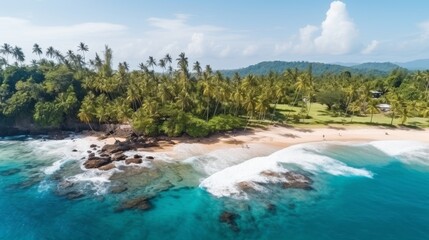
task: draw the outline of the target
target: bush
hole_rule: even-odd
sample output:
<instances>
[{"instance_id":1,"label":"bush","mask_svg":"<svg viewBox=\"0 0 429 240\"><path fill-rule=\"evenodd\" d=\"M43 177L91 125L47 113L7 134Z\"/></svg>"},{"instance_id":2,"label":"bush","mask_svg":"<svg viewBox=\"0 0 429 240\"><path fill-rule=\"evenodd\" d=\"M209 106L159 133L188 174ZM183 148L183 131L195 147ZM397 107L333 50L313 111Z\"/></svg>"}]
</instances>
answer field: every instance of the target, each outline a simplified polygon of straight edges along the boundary
<instances>
[{"instance_id":1,"label":"bush","mask_svg":"<svg viewBox=\"0 0 429 240\"><path fill-rule=\"evenodd\" d=\"M227 131L244 127L245 123L241 118L232 116L233 115L218 115L209 120L208 124L210 128L213 132L226 131Z\"/></svg>"},{"instance_id":2,"label":"bush","mask_svg":"<svg viewBox=\"0 0 429 240\"><path fill-rule=\"evenodd\" d=\"M186 129L185 131L189 136L194 137L204 137L208 136L211 132L211 130L209 124L205 121L194 116L190 115L186 125Z\"/></svg>"},{"instance_id":3,"label":"bush","mask_svg":"<svg viewBox=\"0 0 429 240\"><path fill-rule=\"evenodd\" d=\"M152 117L145 116L144 112L143 112L142 108L140 108L134 113L132 121L132 126L135 131L139 133L141 133L147 136L156 136L158 133L158 123L156 118Z\"/></svg>"},{"instance_id":4,"label":"bush","mask_svg":"<svg viewBox=\"0 0 429 240\"><path fill-rule=\"evenodd\" d=\"M163 123L160 130L168 136L171 137L176 137L182 135L186 128L186 126L189 117L188 117L185 113L181 112L174 116L171 116L166 120Z\"/></svg>"}]
</instances>

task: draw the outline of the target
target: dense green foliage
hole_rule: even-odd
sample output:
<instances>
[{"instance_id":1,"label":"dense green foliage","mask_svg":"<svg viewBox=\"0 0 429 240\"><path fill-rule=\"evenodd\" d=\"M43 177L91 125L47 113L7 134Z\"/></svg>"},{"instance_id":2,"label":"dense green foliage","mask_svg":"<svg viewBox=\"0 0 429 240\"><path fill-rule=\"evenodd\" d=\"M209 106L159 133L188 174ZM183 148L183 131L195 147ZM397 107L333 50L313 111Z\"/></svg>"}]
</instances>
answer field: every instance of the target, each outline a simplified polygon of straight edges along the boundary
<instances>
[{"instance_id":1,"label":"dense green foliage","mask_svg":"<svg viewBox=\"0 0 429 240\"><path fill-rule=\"evenodd\" d=\"M288 69L297 69L300 71L304 71L308 69L311 64L314 76L318 76L329 73L334 74L339 74L343 72L349 72L353 74L361 74L379 76L386 76L392 71L401 67L397 65L390 63L370 63L360 64L348 67L336 64L330 64L315 62L307 62L303 61L295 62L273 61L267 61L252 65L245 68L230 70L226 70L220 71L226 76L232 77L237 71L240 75L245 76L250 74L259 75L265 75L270 72L281 73Z\"/></svg>"},{"instance_id":2,"label":"dense green foliage","mask_svg":"<svg viewBox=\"0 0 429 240\"><path fill-rule=\"evenodd\" d=\"M72 122L82 122L91 127L101 124L130 124L136 132L151 136L161 135L178 136L185 134L194 137L202 137L212 133L242 128L256 121L296 121L307 118L313 101L325 104L330 112L346 116L373 114L379 112L378 103L389 103L392 107L388 113L393 118L400 117L404 124L409 116L429 116L429 71L411 73L401 69L396 69L385 75L362 74L342 69L319 75L313 73L331 65L300 63L279 73L271 71L264 75L241 75L237 72L229 78L220 72L213 72L209 64L203 69L197 61L190 68L187 57L182 52L175 61L168 54L158 61L152 57L139 65L140 70L130 70L126 62L121 62L115 70L112 65L113 51L106 46L102 56L98 55L87 62L84 55L89 49L83 42L78 47L78 54L70 50L64 55L52 47L47 48L44 59L42 50L36 43L32 51L40 60L33 60L30 65L23 64L25 57L19 47L15 47L5 44L0 47L0 98L0 123L14 125L21 123L32 123L45 128L61 128ZM276 105L281 103L300 107L300 113L287 114L286 119L276 111ZM382 93L382 98L373 98L370 90L376 90ZM14 57L14 64L9 57Z\"/></svg>"}]
</instances>

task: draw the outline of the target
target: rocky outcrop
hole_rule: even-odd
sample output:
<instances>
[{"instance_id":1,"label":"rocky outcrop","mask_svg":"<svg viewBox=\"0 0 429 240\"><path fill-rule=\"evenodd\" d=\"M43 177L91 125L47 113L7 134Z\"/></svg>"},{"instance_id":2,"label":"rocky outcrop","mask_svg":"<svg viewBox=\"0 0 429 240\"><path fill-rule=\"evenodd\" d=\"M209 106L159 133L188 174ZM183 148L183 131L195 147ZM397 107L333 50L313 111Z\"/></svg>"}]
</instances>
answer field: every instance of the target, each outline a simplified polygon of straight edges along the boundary
<instances>
[{"instance_id":1,"label":"rocky outcrop","mask_svg":"<svg viewBox=\"0 0 429 240\"><path fill-rule=\"evenodd\" d=\"M238 226L236 222L236 219L240 216L237 214L232 212L224 211L224 213L223 211L219 217L219 221L228 225L233 231L238 232L239 230Z\"/></svg>"},{"instance_id":2,"label":"rocky outcrop","mask_svg":"<svg viewBox=\"0 0 429 240\"><path fill-rule=\"evenodd\" d=\"M117 212L121 212L121 211L134 209L137 210L150 210L148 209L152 208L152 204L150 202L150 197L145 196L141 196L133 199L127 200L121 203L116 209Z\"/></svg>"},{"instance_id":3,"label":"rocky outcrop","mask_svg":"<svg viewBox=\"0 0 429 240\"><path fill-rule=\"evenodd\" d=\"M87 169L94 168L98 168L108 164L111 163L111 159L110 157L104 158L106 157L90 157L92 158L88 158L88 159L84 164L84 165Z\"/></svg>"},{"instance_id":4,"label":"rocky outcrop","mask_svg":"<svg viewBox=\"0 0 429 240\"><path fill-rule=\"evenodd\" d=\"M114 163L111 163L104 165L98 168L100 170L107 171L115 168L116 167Z\"/></svg>"},{"instance_id":5,"label":"rocky outcrop","mask_svg":"<svg viewBox=\"0 0 429 240\"><path fill-rule=\"evenodd\" d=\"M111 156L113 162L114 161L119 161L124 160L128 157L124 154L122 153L124 152L118 152L116 153Z\"/></svg>"},{"instance_id":6,"label":"rocky outcrop","mask_svg":"<svg viewBox=\"0 0 429 240\"><path fill-rule=\"evenodd\" d=\"M274 178L281 181L282 183L282 187L285 188L290 188L308 190L313 190L312 186L310 185L313 183L312 179L300 173L294 172L295 171L282 172L264 171L260 173L260 175L271 178Z\"/></svg>"},{"instance_id":7,"label":"rocky outcrop","mask_svg":"<svg viewBox=\"0 0 429 240\"><path fill-rule=\"evenodd\" d=\"M142 159L140 158L128 158L130 159L126 159L125 162L127 165L134 163L134 164L138 164L142 163Z\"/></svg>"},{"instance_id":8,"label":"rocky outcrop","mask_svg":"<svg viewBox=\"0 0 429 240\"><path fill-rule=\"evenodd\" d=\"M102 147L101 152L104 152L109 154L113 154L115 153L128 151L133 149L133 146L129 144L124 142L120 142L120 143L111 144L107 144Z\"/></svg>"},{"instance_id":9,"label":"rocky outcrop","mask_svg":"<svg viewBox=\"0 0 429 240\"><path fill-rule=\"evenodd\" d=\"M313 187L310 185L314 182L310 178L302 174L290 171L283 174L287 181L283 183L283 188L291 188L309 190L313 190Z\"/></svg>"},{"instance_id":10,"label":"rocky outcrop","mask_svg":"<svg viewBox=\"0 0 429 240\"><path fill-rule=\"evenodd\" d=\"M0 171L0 176L9 176L19 173L21 170L17 168L13 168L11 169Z\"/></svg>"}]
</instances>

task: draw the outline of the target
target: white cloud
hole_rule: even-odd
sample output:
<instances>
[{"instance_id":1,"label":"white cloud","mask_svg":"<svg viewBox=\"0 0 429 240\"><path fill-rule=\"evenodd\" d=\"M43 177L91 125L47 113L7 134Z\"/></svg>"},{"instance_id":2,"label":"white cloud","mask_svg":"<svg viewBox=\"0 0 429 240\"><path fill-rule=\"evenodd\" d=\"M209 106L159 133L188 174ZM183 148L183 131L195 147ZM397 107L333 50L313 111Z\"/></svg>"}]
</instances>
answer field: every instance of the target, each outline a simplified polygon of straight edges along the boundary
<instances>
[{"instance_id":1,"label":"white cloud","mask_svg":"<svg viewBox=\"0 0 429 240\"><path fill-rule=\"evenodd\" d=\"M353 21L349 18L346 6L343 2L339 1L335 1L331 3L330 8L326 14L326 18L323 22L321 28L321 35L317 37L314 41L316 47L318 51L322 53L333 54L344 54L350 52L353 46L355 40L358 35L358 32Z\"/></svg>"},{"instance_id":2,"label":"white cloud","mask_svg":"<svg viewBox=\"0 0 429 240\"><path fill-rule=\"evenodd\" d=\"M246 46L242 52L243 56L251 56L255 54L257 52L258 48L256 45L249 45L247 46Z\"/></svg>"},{"instance_id":3,"label":"white cloud","mask_svg":"<svg viewBox=\"0 0 429 240\"><path fill-rule=\"evenodd\" d=\"M320 27L312 25L308 25L300 29L298 36L295 36L294 39L285 44L276 46L276 52L283 51L301 55L317 54L336 55L340 55L350 53L353 49L358 36L358 32L353 22L349 17L345 4L340 1L333 1L330 6L329 10L327 11L325 20L321 23Z\"/></svg>"},{"instance_id":4,"label":"white cloud","mask_svg":"<svg viewBox=\"0 0 429 240\"><path fill-rule=\"evenodd\" d=\"M373 40L360 52L363 54L367 55L372 53L379 45L379 41L375 40Z\"/></svg>"},{"instance_id":5,"label":"white cloud","mask_svg":"<svg viewBox=\"0 0 429 240\"><path fill-rule=\"evenodd\" d=\"M38 43L44 49L51 46L64 52L69 49L76 50L79 42L84 42L89 45L91 51L100 51L104 48L104 44L109 44L104 40L109 39L114 40L123 36L127 29L124 25L100 22L91 22L68 25L53 25L47 26L41 25L37 25L25 19L6 17L0 17L0 34L2 43L8 43L12 45L21 46L28 59L32 58L32 47L34 43Z\"/></svg>"},{"instance_id":6,"label":"white cloud","mask_svg":"<svg viewBox=\"0 0 429 240\"><path fill-rule=\"evenodd\" d=\"M188 44L186 52L193 55L201 56L204 52L204 34L202 33L193 33L191 38L191 42Z\"/></svg>"}]
</instances>

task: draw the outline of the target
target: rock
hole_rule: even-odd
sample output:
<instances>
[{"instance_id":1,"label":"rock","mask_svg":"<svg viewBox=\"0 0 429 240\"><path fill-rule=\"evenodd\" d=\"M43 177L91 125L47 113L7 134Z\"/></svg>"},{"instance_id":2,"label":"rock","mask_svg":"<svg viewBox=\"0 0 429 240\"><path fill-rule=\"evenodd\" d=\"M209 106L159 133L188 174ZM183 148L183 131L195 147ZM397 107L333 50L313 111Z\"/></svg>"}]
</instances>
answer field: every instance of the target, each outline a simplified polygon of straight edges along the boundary
<instances>
[{"instance_id":1,"label":"rock","mask_svg":"<svg viewBox=\"0 0 429 240\"><path fill-rule=\"evenodd\" d=\"M125 162L127 165L132 164L130 163L138 164L142 163L142 159L138 158L128 158L130 159L126 159Z\"/></svg>"},{"instance_id":2,"label":"rock","mask_svg":"<svg viewBox=\"0 0 429 240\"><path fill-rule=\"evenodd\" d=\"M277 208L277 206L275 204L269 203L266 207L269 212L274 213L276 212Z\"/></svg>"},{"instance_id":3,"label":"rock","mask_svg":"<svg viewBox=\"0 0 429 240\"><path fill-rule=\"evenodd\" d=\"M134 158L142 158L142 156L138 154L136 154L135 153Z\"/></svg>"},{"instance_id":4,"label":"rock","mask_svg":"<svg viewBox=\"0 0 429 240\"><path fill-rule=\"evenodd\" d=\"M239 217L240 216L236 214L231 212L225 211L219 216L219 221L223 223L225 223L230 226L230 227L233 231L238 232L239 230L238 226L236 222L237 217Z\"/></svg>"},{"instance_id":5,"label":"rock","mask_svg":"<svg viewBox=\"0 0 429 240\"><path fill-rule=\"evenodd\" d=\"M73 149L72 152L77 152L77 149Z\"/></svg>"},{"instance_id":6,"label":"rock","mask_svg":"<svg viewBox=\"0 0 429 240\"><path fill-rule=\"evenodd\" d=\"M108 164L112 162L111 161L110 157L106 158L100 157L95 157L88 159L84 164L84 165L87 169L92 168L98 168L100 167Z\"/></svg>"},{"instance_id":7,"label":"rock","mask_svg":"<svg viewBox=\"0 0 429 240\"><path fill-rule=\"evenodd\" d=\"M0 171L0 175L3 176L9 176L19 173L21 170L17 168L13 168L11 169Z\"/></svg>"},{"instance_id":8,"label":"rock","mask_svg":"<svg viewBox=\"0 0 429 240\"><path fill-rule=\"evenodd\" d=\"M94 148L99 147L95 144L91 144L90 147L90 148Z\"/></svg>"},{"instance_id":9,"label":"rock","mask_svg":"<svg viewBox=\"0 0 429 240\"><path fill-rule=\"evenodd\" d=\"M94 158L95 157L95 153L90 153L88 156L88 158Z\"/></svg>"},{"instance_id":10,"label":"rock","mask_svg":"<svg viewBox=\"0 0 429 240\"><path fill-rule=\"evenodd\" d=\"M243 182L239 182L237 185L241 190L247 192L251 191L255 191L255 183L251 182L241 181Z\"/></svg>"},{"instance_id":11,"label":"rock","mask_svg":"<svg viewBox=\"0 0 429 240\"><path fill-rule=\"evenodd\" d=\"M155 158L152 156L146 156L146 159L153 160Z\"/></svg>"},{"instance_id":12,"label":"rock","mask_svg":"<svg viewBox=\"0 0 429 240\"><path fill-rule=\"evenodd\" d=\"M59 188L64 189L72 187L74 184L75 183L66 180L61 182L58 184L58 186Z\"/></svg>"},{"instance_id":13,"label":"rock","mask_svg":"<svg viewBox=\"0 0 429 240\"><path fill-rule=\"evenodd\" d=\"M128 189L127 187L123 185L118 185L120 186L113 186L110 188L110 192L113 194L117 194L127 191Z\"/></svg>"},{"instance_id":14,"label":"rock","mask_svg":"<svg viewBox=\"0 0 429 240\"><path fill-rule=\"evenodd\" d=\"M81 192L76 191L73 191L69 192L64 195L67 199L71 200L80 198L84 196L85 195Z\"/></svg>"},{"instance_id":15,"label":"rock","mask_svg":"<svg viewBox=\"0 0 429 240\"><path fill-rule=\"evenodd\" d=\"M288 182L283 183L283 188L292 188L308 190L313 190L312 186L310 185L314 182L310 178L302 174L290 171L283 174L287 181Z\"/></svg>"},{"instance_id":16,"label":"rock","mask_svg":"<svg viewBox=\"0 0 429 240\"><path fill-rule=\"evenodd\" d=\"M104 165L98 168L100 170L107 171L112 169L116 167L114 163L110 163L106 165Z\"/></svg>"},{"instance_id":17,"label":"rock","mask_svg":"<svg viewBox=\"0 0 429 240\"><path fill-rule=\"evenodd\" d=\"M141 210L147 210L151 208L152 208L152 206L149 200L150 200L150 198L146 196L142 196L137 198L136 198L122 202L116 209L116 211L120 212L126 210L132 209Z\"/></svg>"},{"instance_id":18,"label":"rock","mask_svg":"<svg viewBox=\"0 0 429 240\"><path fill-rule=\"evenodd\" d=\"M104 146L103 145L102 152L106 152L110 154L116 153L119 152L123 152L128 151L134 149L132 148L134 147L127 143L120 142L112 145L108 144Z\"/></svg>"},{"instance_id":19,"label":"rock","mask_svg":"<svg viewBox=\"0 0 429 240\"><path fill-rule=\"evenodd\" d=\"M124 160L128 157L121 152L119 152L112 155L112 161L119 161Z\"/></svg>"},{"instance_id":20,"label":"rock","mask_svg":"<svg viewBox=\"0 0 429 240\"><path fill-rule=\"evenodd\" d=\"M99 155L101 156L99 157L110 157L110 155L105 153L103 153Z\"/></svg>"},{"instance_id":21,"label":"rock","mask_svg":"<svg viewBox=\"0 0 429 240\"><path fill-rule=\"evenodd\" d=\"M87 150L87 154L88 152L89 154L93 152L91 150Z\"/></svg>"}]
</instances>

